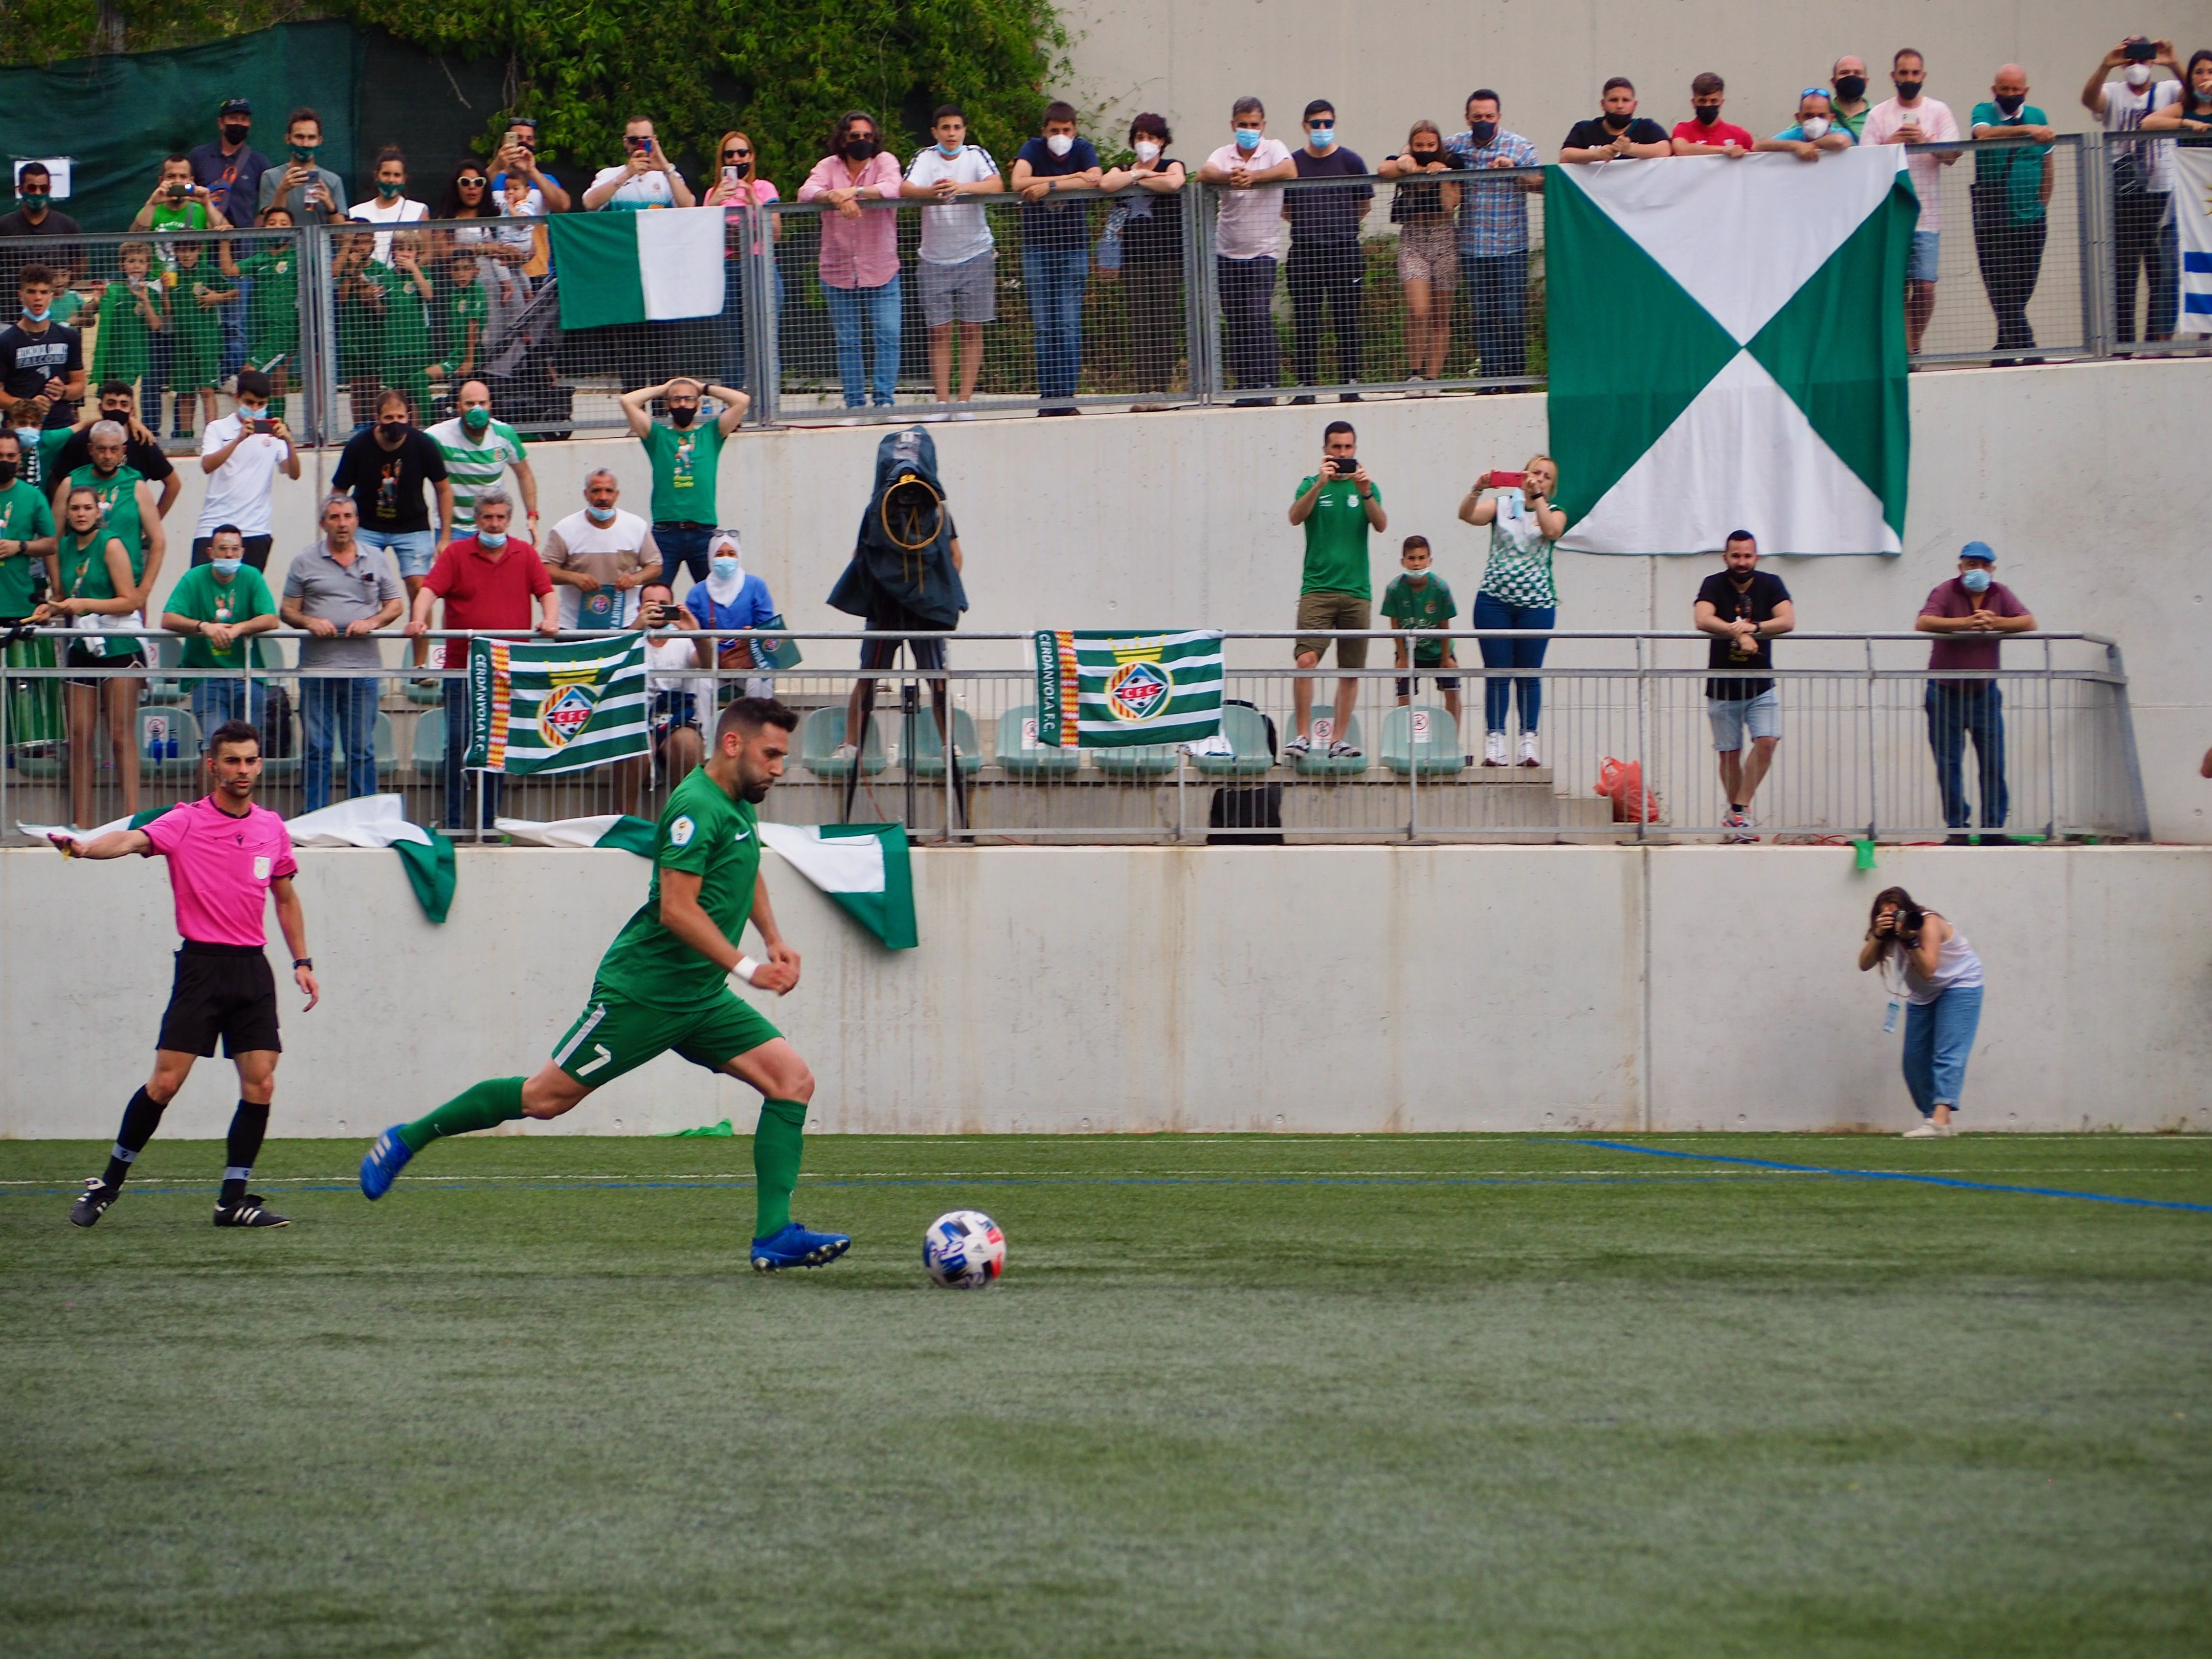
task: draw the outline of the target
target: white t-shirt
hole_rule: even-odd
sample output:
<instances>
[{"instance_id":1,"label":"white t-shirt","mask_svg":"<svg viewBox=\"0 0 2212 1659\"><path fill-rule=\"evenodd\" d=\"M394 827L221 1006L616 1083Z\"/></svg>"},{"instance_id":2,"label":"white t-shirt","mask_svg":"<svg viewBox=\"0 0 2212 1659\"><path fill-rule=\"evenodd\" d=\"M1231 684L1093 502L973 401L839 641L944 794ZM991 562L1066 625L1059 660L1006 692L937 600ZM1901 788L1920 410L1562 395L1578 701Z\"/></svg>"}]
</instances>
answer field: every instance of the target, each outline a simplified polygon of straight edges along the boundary
<instances>
[{"instance_id":1,"label":"white t-shirt","mask_svg":"<svg viewBox=\"0 0 2212 1659\"><path fill-rule=\"evenodd\" d=\"M711 712L714 703L714 679L697 673L696 652L699 636L688 630L679 629L669 634L648 634L644 649L648 670L648 689L653 691L690 692L695 696L697 711Z\"/></svg>"},{"instance_id":2,"label":"white t-shirt","mask_svg":"<svg viewBox=\"0 0 2212 1659\"><path fill-rule=\"evenodd\" d=\"M608 629L629 627L635 620L641 605L640 587L617 589L611 585L612 576L625 569L633 571L646 568L641 552L649 536L649 526L641 516L617 507L613 520L604 527L596 524L580 509L553 525L546 549L548 567L584 570L598 577L603 586L590 594L567 584L559 585L560 614L563 629Z\"/></svg>"},{"instance_id":3,"label":"white t-shirt","mask_svg":"<svg viewBox=\"0 0 2212 1659\"><path fill-rule=\"evenodd\" d=\"M921 213L920 258L933 264L955 265L994 252L994 243L985 208L977 198L965 197L951 204L924 207ZM905 174L908 183L924 187L948 179L960 184L980 183L998 173L997 166L984 148L969 143L957 156L949 158L933 143L916 155Z\"/></svg>"},{"instance_id":4,"label":"white t-shirt","mask_svg":"<svg viewBox=\"0 0 2212 1659\"><path fill-rule=\"evenodd\" d=\"M410 223L428 220L429 211L425 203L401 197L388 204L375 198L349 208L348 216L350 220L384 224ZM373 257L378 262L389 264L392 234L386 231L376 235Z\"/></svg>"},{"instance_id":5,"label":"white t-shirt","mask_svg":"<svg viewBox=\"0 0 2212 1659\"><path fill-rule=\"evenodd\" d=\"M1221 188L1216 233L1216 252L1219 257L1234 259L1279 257L1284 224L1282 218L1284 188L1280 184L1240 189ZM1248 155L1231 143L1213 151L1205 164L1225 171L1240 163L1250 170L1264 171L1291 160L1291 150L1278 139L1264 137L1255 149Z\"/></svg>"},{"instance_id":6,"label":"white t-shirt","mask_svg":"<svg viewBox=\"0 0 2212 1659\"><path fill-rule=\"evenodd\" d=\"M1941 180L1942 158L1930 155L1909 155L1907 167L1921 203L1916 229L1938 233L1942 228ZM1923 95L1910 112L1917 119L1923 143L1959 142L1963 137L1952 111L1944 102ZM1885 143L1906 124L1907 112L1894 97L1876 105L1869 113L1860 143L1869 145Z\"/></svg>"},{"instance_id":7,"label":"white t-shirt","mask_svg":"<svg viewBox=\"0 0 2212 1659\"><path fill-rule=\"evenodd\" d=\"M2121 133L2138 131L2145 116L2182 100L2183 82L2174 79L2148 81L2140 90L2117 78L2104 84L2106 131ZM2177 145L2172 138L2152 138L2131 146L2113 146L2116 161L2120 154L2133 150L2143 172L2147 188L2153 191L2171 191L2174 185L2173 154Z\"/></svg>"},{"instance_id":8,"label":"white t-shirt","mask_svg":"<svg viewBox=\"0 0 2212 1659\"><path fill-rule=\"evenodd\" d=\"M654 168L632 177L626 166L604 168L594 175L590 189L596 189L604 185L622 181L611 198L602 204L602 210L633 210L660 207L672 208L676 204L668 175Z\"/></svg>"},{"instance_id":9,"label":"white t-shirt","mask_svg":"<svg viewBox=\"0 0 2212 1659\"><path fill-rule=\"evenodd\" d=\"M195 531L196 537L210 536L216 527L228 524L236 526L244 537L270 534L271 493L276 470L289 459L289 445L267 433L248 435L227 461L207 477L206 489ZM235 412L209 423L204 431L199 453L205 456L220 451L240 434L243 416Z\"/></svg>"}]
</instances>

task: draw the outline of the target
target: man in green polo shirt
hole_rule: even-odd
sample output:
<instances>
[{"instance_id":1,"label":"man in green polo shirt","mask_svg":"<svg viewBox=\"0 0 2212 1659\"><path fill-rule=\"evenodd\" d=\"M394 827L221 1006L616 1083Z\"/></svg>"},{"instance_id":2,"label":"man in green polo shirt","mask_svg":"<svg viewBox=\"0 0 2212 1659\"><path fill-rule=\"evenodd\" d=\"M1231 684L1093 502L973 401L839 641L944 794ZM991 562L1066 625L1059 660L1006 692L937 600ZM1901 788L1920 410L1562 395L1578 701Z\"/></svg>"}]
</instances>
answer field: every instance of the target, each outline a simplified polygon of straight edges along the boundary
<instances>
[{"instance_id":1,"label":"man in green polo shirt","mask_svg":"<svg viewBox=\"0 0 2212 1659\"><path fill-rule=\"evenodd\" d=\"M530 543L538 543L537 484L522 437L514 427L492 416L490 388L482 380L470 380L459 388L457 416L428 428L426 435L438 445L446 464L453 496L454 521L445 527L440 547L475 532L474 501L478 493L500 483L503 471L512 465L528 520Z\"/></svg>"},{"instance_id":2,"label":"man in green polo shirt","mask_svg":"<svg viewBox=\"0 0 2212 1659\"><path fill-rule=\"evenodd\" d=\"M2028 81L2021 65L2001 65L1993 80L1990 99L1975 105L1970 117L1970 137L1986 147L1977 149L1971 199L1978 261L1990 308L1997 322L1996 351L2010 353L2034 348L2035 339L2026 312L2039 280L2047 234L2047 207L2056 179L2051 149L2057 135L2042 108L2027 103ZM1992 360L1992 367L2013 367L2021 360L2008 356Z\"/></svg>"},{"instance_id":3,"label":"man in green polo shirt","mask_svg":"<svg viewBox=\"0 0 2212 1659\"><path fill-rule=\"evenodd\" d=\"M91 460L59 480L51 493L57 520L70 489L90 488L99 500L101 529L122 540L130 556L141 605L152 589L166 552L166 536L152 488L141 473L124 464L127 432L120 422L105 419L94 424L88 435Z\"/></svg>"},{"instance_id":4,"label":"man in green polo shirt","mask_svg":"<svg viewBox=\"0 0 2212 1659\"><path fill-rule=\"evenodd\" d=\"M54 520L47 503L34 486L21 478L22 443L14 430L0 427L0 621L28 617L34 610L35 574L44 562L51 587L56 549Z\"/></svg>"},{"instance_id":5,"label":"man in green polo shirt","mask_svg":"<svg viewBox=\"0 0 2212 1659\"><path fill-rule=\"evenodd\" d=\"M710 539L717 525L716 483L721 446L741 422L750 401L745 392L689 378L679 378L624 393L620 400L631 430L645 447L653 469L651 514L654 539L664 556L659 580L672 586L678 567L690 568L694 582L704 582L708 574ZM714 422L699 422L702 395L717 398L722 409ZM653 422L647 410L654 398L663 398L669 420L665 423Z\"/></svg>"},{"instance_id":6,"label":"man in green polo shirt","mask_svg":"<svg viewBox=\"0 0 2212 1659\"><path fill-rule=\"evenodd\" d=\"M1294 652L1297 667L1315 669L1331 641L1304 630L1364 630L1371 627L1369 535L1388 529L1380 490L1356 455L1356 433L1350 422L1331 422L1325 431L1323 463L1317 472L1302 479L1288 514L1291 524L1304 527L1305 553ZM1345 740L1358 689L1357 678L1340 678L1327 752L1331 759L1357 759L1361 752ZM1294 718L1297 731L1285 748L1296 759L1314 748L1311 718L1315 681L1303 677L1293 681ZM1365 668L1368 641L1346 639L1336 641L1338 668L1354 672Z\"/></svg>"},{"instance_id":7,"label":"man in green polo shirt","mask_svg":"<svg viewBox=\"0 0 2212 1659\"><path fill-rule=\"evenodd\" d=\"M263 665L258 647L251 636L276 629L280 621L274 599L261 573L245 564L243 535L235 526L225 525L214 529L210 540L210 562L187 569L170 593L161 619L163 629L185 636L180 665L187 670L230 671L237 678L194 678L189 681L191 707L204 734L228 720L242 720L261 726L264 686L245 678L246 669Z\"/></svg>"}]
</instances>

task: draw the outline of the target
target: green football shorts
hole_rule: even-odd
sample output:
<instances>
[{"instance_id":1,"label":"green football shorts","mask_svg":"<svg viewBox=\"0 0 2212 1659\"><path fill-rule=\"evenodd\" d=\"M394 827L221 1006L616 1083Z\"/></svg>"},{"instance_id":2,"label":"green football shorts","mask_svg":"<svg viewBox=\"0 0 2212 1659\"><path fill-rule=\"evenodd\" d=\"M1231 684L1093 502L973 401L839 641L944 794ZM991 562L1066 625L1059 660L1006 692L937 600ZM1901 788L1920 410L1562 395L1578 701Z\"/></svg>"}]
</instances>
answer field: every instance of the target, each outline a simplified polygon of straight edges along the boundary
<instances>
[{"instance_id":1,"label":"green football shorts","mask_svg":"<svg viewBox=\"0 0 2212 1659\"><path fill-rule=\"evenodd\" d=\"M673 1012L625 1000L595 985L590 1002L553 1051L552 1060L574 1079L596 1087L611 1081L668 1050L700 1066L717 1071L730 1060L782 1035L764 1015L726 989L715 1004L702 1009Z\"/></svg>"}]
</instances>

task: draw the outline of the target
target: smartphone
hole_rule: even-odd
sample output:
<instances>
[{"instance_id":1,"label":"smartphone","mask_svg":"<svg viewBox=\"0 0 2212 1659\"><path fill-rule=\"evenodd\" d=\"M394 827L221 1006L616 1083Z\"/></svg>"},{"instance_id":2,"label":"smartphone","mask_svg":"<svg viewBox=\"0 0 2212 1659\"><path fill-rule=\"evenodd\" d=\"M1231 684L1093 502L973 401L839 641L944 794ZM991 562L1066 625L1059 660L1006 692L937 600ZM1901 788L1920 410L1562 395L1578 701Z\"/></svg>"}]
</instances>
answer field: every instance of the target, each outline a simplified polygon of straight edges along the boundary
<instances>
[{"instance_id":1,"label":"smartphone","mask_svg":"<svg viewBox=\"0 0 2212 1659\"><path fill-rule=\"evenodd\" d=\"M734 187L738 182L740 169L733 165L726 165L721 169L721 178L724 187Z\"/></svg>"},{"instance_id":2,"label":"smartphone","mask_svg":"<svg viewBox=\"0 0 2212 1659\"><path fill-rule=\"evenodd\" d=\"M267 417L258 417L252 422L252 428L254 433L260 434L268 434L273 430L273 421Z\"/></svg>"},{"instance_id":3,"label":"smartphone","mask_svg":"<svg viewBox=\"0 0 2212 1659\"><path fill-rule=\"evenodd\" d=\"M1347 457L1331 458L1332 469L1338 477L1352 477L1358 471L1360 464L1356 458Z\"/></svg>"},{"instance_id":4,"label":"smartphone","mask_svg":"<svg viewBox=\"0 0 2212 1659\"><path fill-rule=\"evenodd\" d=\"M2127 60L2136 62L2149 62L2156 57L2156 44L2148 40L2134 40L2126 43L2124 54Z\"/></svg>"},{"instance_id":5,"label":"smartphone","mask_svg":"<svg viewBox=\"0 0 2212 1659\"><path fill-rule=\"evenodd\" d=\"M1497 489L1522 489L1525 484L1525 473L1522 471L1493 471L1488 475L1491 486Z\"/></svg>"}]
</instances>

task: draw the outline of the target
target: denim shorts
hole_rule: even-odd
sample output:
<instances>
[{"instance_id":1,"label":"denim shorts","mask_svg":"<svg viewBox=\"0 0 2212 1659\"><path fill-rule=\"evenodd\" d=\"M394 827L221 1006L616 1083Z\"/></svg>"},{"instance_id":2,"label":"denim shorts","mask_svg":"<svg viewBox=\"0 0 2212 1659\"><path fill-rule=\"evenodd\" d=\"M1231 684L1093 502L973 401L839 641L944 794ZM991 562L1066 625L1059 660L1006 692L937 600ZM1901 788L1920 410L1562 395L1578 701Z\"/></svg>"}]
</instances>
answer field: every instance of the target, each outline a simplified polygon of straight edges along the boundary
<instances>
[{"instance_id":1,"label":"denim shorts","mask_svg":"<svg viewBox=\"0 0 2212 1659\"><path fill-rule=\"evenodd\" d=\"M426 577L434 564L437 546L437 533L431 529L407 532L382 532L363 527L356 532L356 540L363 545L391 551L402 578Z\"/></svg>"},{"instance_id":2,"label":"denim shorts","mask_svg":"<svg viewBox=\"0 0 2212 1659\"><path fill-rule=\"evenodd\" d=\"M1910 281L1933 283L1938 280L1940 231L1915 230L1911 234L1907 276Z\"/></svg>"},{"instance_id":3,"label":"denim shorts","mask_svg":"<svg viewBox=\"0 0 2212 1659\"><path fill-rule=\"evenodd\" d=\"M1717 752L1740 751L1747 734L1753 738L1778 738L1781 733L1778 688L1771 687L1756 696L1741 700L1708 699L1707 707Z\"/></svg>"}]
</instances>

